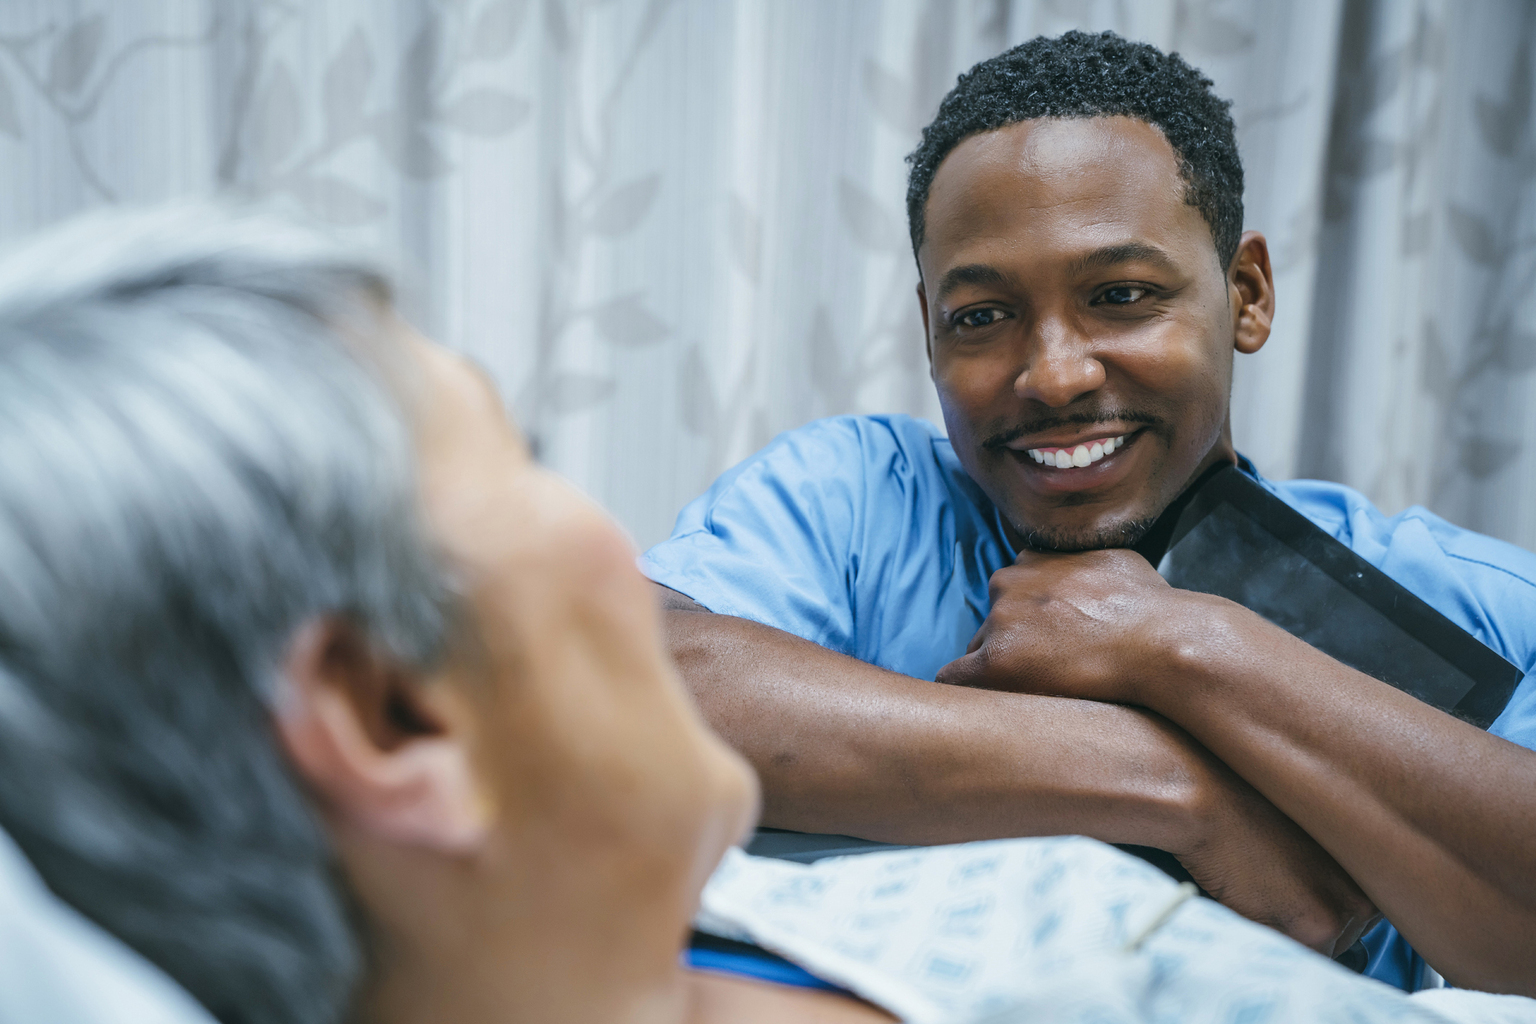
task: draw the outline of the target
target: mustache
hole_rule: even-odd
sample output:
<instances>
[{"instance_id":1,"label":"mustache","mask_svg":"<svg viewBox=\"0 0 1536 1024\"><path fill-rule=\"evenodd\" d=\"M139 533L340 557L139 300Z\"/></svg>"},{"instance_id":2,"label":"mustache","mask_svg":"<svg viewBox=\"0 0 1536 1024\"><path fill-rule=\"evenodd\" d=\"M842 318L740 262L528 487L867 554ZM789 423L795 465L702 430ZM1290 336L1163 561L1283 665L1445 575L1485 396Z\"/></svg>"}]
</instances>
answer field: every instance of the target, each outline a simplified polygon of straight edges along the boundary
<instances>
[{"instance_id":1,"label":"mustache","mask_svg":"<svg viewBox=\"0 0 1536 1024\"><path fill-rule=\"evenodd\" d=\"M1165 422L1162 418L1148 413L1128 410L1104 410L1096 412L1089 412L1047 417L1029 421L993 434L980 443L983 449L998 449L1021 437L1057 428L1088 425L1111 422L1134 423L1146 426L1160 426Z\"/></svg>"}]
</instances>

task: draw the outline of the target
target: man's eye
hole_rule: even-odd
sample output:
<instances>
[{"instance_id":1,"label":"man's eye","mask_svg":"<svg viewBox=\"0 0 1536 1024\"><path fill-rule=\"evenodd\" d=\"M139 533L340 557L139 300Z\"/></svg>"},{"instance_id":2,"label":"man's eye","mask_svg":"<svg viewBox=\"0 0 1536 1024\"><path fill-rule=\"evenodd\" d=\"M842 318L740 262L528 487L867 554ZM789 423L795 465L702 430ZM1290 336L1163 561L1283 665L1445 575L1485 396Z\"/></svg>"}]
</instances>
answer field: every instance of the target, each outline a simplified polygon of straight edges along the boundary
<instances>
[{"instance_id":1,"label":"man's eye","mask_svg":"<svg viewBox=\"0 0 1536 1024\"><path fill-rule=\"evenodd\" d=\"M968 312L959 317L957 322L962 326L976 328L988 326L1005 318L1003 311L993 308L984 308Z\"/></svg>"},{"instance_id":2,"label":"man's eye","mask_svg":"<svg viewBox=\"0 0 1536 1024\"><path fill-rule=\"evenodd\" d=\"M1149 290L1143 287L1127 286L1118 286L1106 290L1100 297L1100 301L1106 304L1115 305L1123 305L1132 304L1143 298Z\"/></svg>"}]
</instances>

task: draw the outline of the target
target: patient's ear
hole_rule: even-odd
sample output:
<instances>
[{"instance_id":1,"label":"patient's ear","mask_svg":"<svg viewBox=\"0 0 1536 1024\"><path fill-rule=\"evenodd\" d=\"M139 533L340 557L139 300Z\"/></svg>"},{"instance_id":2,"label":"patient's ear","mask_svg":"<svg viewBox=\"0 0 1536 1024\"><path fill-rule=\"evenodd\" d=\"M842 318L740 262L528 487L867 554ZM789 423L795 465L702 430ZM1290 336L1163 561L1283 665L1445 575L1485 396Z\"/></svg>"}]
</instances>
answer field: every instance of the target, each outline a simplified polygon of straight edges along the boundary
<instances>
[{"instance_id":1,"label":"patient's ear","mask_svg":"<svg viewBox=\"0 0 1536 1024\"><path fill-rule=\"evenodd\" d=\"M290 639L275 717L277 731L292 763L329 812L355 827L390 842L464 854L478 847L487 832L490 813L473 771L466 735L470 712L450 685L432 685L379 652L359 628L339 617L321 617L304 624Z\"/></svg>"},{"instance_id":2,"label":"patient's ear","mask_svg":"<svg viewBox=\"0 0 1536 1024\"><path fill-rule=\"evenodd\" d=\"M1234 346L1239 353L1248 354L1256 353L1269 338L1275 306L1275 294L1267 242L1263 235L1256 231L1246 231L1242 236L1228 272L1229 295L1233 312Z\"/></svg>"}]
</instances>

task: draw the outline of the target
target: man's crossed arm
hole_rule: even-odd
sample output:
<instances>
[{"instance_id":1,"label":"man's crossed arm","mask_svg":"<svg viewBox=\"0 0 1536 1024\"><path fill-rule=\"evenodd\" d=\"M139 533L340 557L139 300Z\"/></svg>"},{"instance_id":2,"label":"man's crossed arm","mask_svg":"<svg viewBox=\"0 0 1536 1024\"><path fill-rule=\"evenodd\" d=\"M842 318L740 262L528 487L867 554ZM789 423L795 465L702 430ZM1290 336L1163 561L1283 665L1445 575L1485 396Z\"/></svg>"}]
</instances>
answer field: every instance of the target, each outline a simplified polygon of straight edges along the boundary
<instances>
[{"instance_id":1,"label":"man's crossed arm","mask_svg":"<svg viewBox=\"0 0 1536 1024\"><path fill-rule=\"evenodd\" d=\"M1121 549L1071 555L1027 554L992 577L992 612L966 655L940 672L941 680L967 685L1103 701L1146 709L1178 724L1320 843L1433 967L1455 985L1536 996L1536 753L1478 729L1334 660L1233 602L1169 587L1139 555Z\"/></svg>"},{"instance_id":2,"label":"man's crossed arm","mask_svg":"<svg viewBox=\"0 0 1536 1024\"><path fill-rule=\"evenodd\" d=\"M1083 834L1106 841L1158 847L1175 854L1206 890L1247 916L1270 924L1328 954L1352 944L1376 913L1352 879L1300 828L1177 726L1157 714L1097 701L941 685L892 673L758 623L710 613L687 598L659 585L673 657L712 726L751 760L763 780L765 824L804 831L840 833L899 843L929 844L1026 835ZM1067 642L1055 656L1070 662L1077 648Z\"/></svg>"}]
</instances>

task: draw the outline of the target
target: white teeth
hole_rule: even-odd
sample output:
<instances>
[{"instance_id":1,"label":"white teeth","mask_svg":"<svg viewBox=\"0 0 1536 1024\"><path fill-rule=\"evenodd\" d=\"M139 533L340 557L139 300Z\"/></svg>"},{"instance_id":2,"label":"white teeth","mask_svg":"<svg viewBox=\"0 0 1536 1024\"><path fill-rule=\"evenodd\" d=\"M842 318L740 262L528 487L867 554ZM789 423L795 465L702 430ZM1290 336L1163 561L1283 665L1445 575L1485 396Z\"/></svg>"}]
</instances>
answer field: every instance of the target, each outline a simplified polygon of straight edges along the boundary
<instances>
[{"instance_id":1,"label":"white teeth","mask_svg":"<svg viewBox=\"0 0 1536 1024\"><path fill-rule=\"evenodd\" d=\"M1043 451L1039 449L1028 449L1027 454L1038 464L1061 469L1072 468L1082 468L1097 462L1122 447L1126 439L1125 434L1115 438L1094 442L1090 445L1079 445L1070 451L1063 449L1052 451Z\"/></svg>"}]
</instances>

